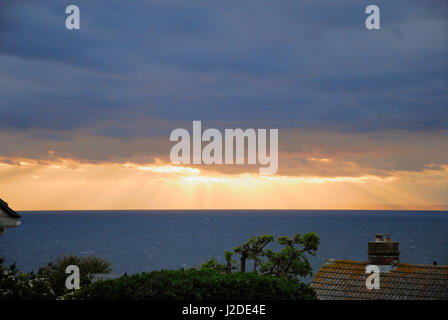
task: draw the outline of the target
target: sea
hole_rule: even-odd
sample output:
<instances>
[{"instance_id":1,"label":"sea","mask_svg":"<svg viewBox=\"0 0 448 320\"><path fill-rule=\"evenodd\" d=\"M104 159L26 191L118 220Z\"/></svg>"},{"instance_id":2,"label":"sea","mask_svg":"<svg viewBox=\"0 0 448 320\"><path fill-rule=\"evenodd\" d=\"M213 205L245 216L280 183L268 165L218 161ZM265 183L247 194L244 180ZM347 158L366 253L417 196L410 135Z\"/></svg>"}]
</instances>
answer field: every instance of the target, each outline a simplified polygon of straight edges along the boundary
<instances>
[{"instance_id":1,"label":"sea","mask_svg":"<svg viewBox=\"0 0 448 320\"><path fill-rule=\"evenodd\" d=\"M163 269L176 269L197 266L213 257L223 262L223 253L246 241L251 237L265 234L294 236L298 233L316 232L320 239L320 244L315 257L309 257L315 273L327 259L344 259L360 261L367 261L367 242L373 240L377 233L385 234L389 233L392 239L399 242L400 261L406 263L431 264L435 261L440 265L448 265L448 211L399 211L265 210L182 210L174 211L141 210L135 211L35 211L22 212L21 226L7 230L0 238L0 256L6 257L6 264L16 263L18 269L27 272L35 270L62 255L70 253L83 256L94 255L107 259L112 263L115 275L130 274ZM278 245L271 245L272 250L279 249Z\"/></svg>"}]
</instances>

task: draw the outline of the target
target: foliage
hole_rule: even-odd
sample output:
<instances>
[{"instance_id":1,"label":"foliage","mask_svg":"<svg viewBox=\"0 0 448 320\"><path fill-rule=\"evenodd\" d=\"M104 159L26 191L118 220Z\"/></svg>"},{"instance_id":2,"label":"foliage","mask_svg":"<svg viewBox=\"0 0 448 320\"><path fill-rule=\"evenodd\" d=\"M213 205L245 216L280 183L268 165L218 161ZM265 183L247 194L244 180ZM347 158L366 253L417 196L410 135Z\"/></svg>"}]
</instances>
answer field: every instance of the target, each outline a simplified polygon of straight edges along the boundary
<instances>
[{"instance_id":1,"label":"foliage","mask_svg":"<svg viewBox=\"0 0 448 320\"><path fill-rule=\"evenodd\" d=\"M233 251L227 251L224 253L226 264L223 264L213 258L201 265L200 269L212 269L218 272L232 273L235 269L243 273L246 272L246 266L248 261L253 262L253 272L268 275L272 275L278 277L294 278L312 275L312 269L306 254L315 256L320 240L316 233L312 232L301 236L299 233L292 239L287 236L281 236L277 239L279 244L284 247L280 251L276 252L271 249L266 249L266 246L274 241L274 236L270 235L264 235L257 237L253 237L243 244L234 248ZM239 266L233 258L234 254L239 257Z\"/></svg>"},{"instance_id":2,"label":"foliage","mask_svg":"<svg viewBox=\"0 0 448 320\"><path fill-rule=\"evenodd\" d=\"M36 273L32 272L27 274L18 271L15 264L8 267L3 267L4 258L0 258L0 300L34 300L55 299L56 296L52 289L47 277L40 273Z\"/></svg>"},{"instance_id":3,"label":"foliage","mask_svg":"<svg viewBox=\"0 0 448 320\"><path fill-rule=\"evenodd\" d=\"M231 274L216 271L211 269L205 270L185 269L179 270L164 270L126 276L111 280L100 280L78 290L73 294L72 299L93 300L206 300L283 300L316 299L315 292L310 286L290 279L252 273L246 273L236 272Z\"/></svg>"},{"instance_id":4,"label":"foliage","mask_svg":"<svg viewBox=\"0 0 448 320\"><path fill-rule=\"evenodd\" d=\"M111 274L113 270L112 264L108 261L104 259L94 256L87 256L82 258L80 265L79 265L81 273L85 273L89 276L92 281L93 278L91 277L95 274Z\"/></svg>"},{"instance_id":5,"label":"foliage","mask_svg":"<svg viewBox=\"0 0 448 320\"><path fill-rule=\"evenodd\" d=\"M77 265L80 271L80 285L83 286L89 284L93 281L95 274L110 274L113 269L111 263L104 259L94 256L81 257L69 254L64 256L58 257L55 261L48 263L48 265L39 269L39 272L48 278L52 288L57 296L60 296L67 292L65 284L68 275L65 271L68 265Z\"/></svg>"},{"instance_id":6,"label":"foliage","mask_svg":"<svg viewBox=\"0 0 448 320\"><path fill-rule=\"evenodd\" d=\"M231 251L224 251L224 264L213 258L200 266L199 270L193 268L186 270L165 270L120 277L119 279L93 281L95 274L107 274L112 272L112 266L108 261L94 256L84 257L65 255L43 267L36 273L32 272L27 274L19 272L14 264L8 267L3 267L4 259L0 259L0 299L55 299L62 296L67 299L99 300L104 299L196 300L236 299L247 300L279 300L316 299L315 292L309 285L299 282L297 278L313 274L307 255L315 256L320 240L316 233L308 233L302 236L298 233L294 238L283 236L276 238L281 248L278 252L266 247L276 239L271 234L254 237ZM81 289L71 293L64 287L68 275L64 272L69 265L77 265L80 270ZM253 264L252 272L245 272L249 261Z\"/></svg>"}]
</instances>

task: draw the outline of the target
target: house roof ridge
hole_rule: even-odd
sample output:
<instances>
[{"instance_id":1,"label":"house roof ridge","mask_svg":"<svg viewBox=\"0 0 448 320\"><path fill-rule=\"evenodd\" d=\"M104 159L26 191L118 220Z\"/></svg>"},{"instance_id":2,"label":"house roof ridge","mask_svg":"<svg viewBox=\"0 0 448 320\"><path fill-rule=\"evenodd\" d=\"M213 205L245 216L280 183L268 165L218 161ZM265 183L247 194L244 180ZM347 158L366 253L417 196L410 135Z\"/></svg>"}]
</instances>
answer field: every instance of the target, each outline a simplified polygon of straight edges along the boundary
<instances>
[{"instance_id":1,"label":"house roof ridge","mask_svg":"<svg viewBox=\"0 0 448 320\"><path fill-rule=\"evenodd\" d=\"M3 200L0 198L0 209L10 216L10 217L18 219L21 218L21 215L16 212L8 206L8 203L7 203Z\"/></svg>"},{"instance_id":2,"label":"house roof ridge","mask_svg":"<svg viewBox=\"0 0 448 320\"><path fill-rule=\"evenodd\" d=\"M448 265L440 265L411 263L403 263L399 262L401 263L395 264L395 267L399 268L400 267L405 267L424 268L431 268L444 269L448 269ZM362 265L366 265L370 264L366 261L360 261L344 259L326 259L324 265L328 266L328 264L333 263L343 263L348 264Z\"/></svg>"},{"instance_id":3,"label":"house roof ridge","mask_svg":"<svg viewBox=\"0 0 448 320\"><path fill-rule=\"evenodd\" d=\"M408 267L425 268L435 268L448 269L448 265L442 265L424 264L406 263L401 263L401 262L397 264L397 267Z\"/></svg>"},{"instance_id":4,"label":"house roof ridge","mask_svg":"<svg viewBox=\"0 0 448 320\"><path fill-rule=\"evenodd\" d=\"M358 264L362 265L363 264L367 264L367 262L363 261L350 260L346 259L326 259L325 263L345 263Z\"/></svg>"}]
</instances>

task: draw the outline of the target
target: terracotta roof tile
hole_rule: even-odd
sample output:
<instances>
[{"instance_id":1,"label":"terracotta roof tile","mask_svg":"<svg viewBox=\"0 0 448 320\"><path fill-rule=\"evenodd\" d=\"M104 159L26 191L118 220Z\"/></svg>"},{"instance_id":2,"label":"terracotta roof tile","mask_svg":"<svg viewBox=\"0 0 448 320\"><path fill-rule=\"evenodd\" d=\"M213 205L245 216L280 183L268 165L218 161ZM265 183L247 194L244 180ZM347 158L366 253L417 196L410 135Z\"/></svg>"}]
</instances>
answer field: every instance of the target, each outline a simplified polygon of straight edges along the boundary
<instances>
[{"instance_id":1,"label":"terracotta roof tile","mask_svg":"<svg viewBox=\"0 0 448 320\"><path fill-rule=\"evenodd\" d=\"M370 274L364 273L368 262L363 262L344 260L333 260L325 262L314 278L311 285L315 290L319 299L325 300L330 299L379 299L383 300L396 299L400 300L411 299L415 300L424 299L448 299L448 266L441 266L410 264L401 263L393 267L392 271L380 273L380 289L367 289L365 285L366 278Z\"/></svg>"}]
</instances>

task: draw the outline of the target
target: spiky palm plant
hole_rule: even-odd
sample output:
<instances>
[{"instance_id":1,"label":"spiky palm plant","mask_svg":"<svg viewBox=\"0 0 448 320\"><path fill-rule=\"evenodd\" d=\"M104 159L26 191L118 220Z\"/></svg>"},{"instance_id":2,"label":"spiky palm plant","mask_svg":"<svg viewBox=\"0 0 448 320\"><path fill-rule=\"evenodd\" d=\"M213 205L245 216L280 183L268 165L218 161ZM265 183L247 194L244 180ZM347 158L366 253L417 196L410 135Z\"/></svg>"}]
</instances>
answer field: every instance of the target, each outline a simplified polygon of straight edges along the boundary
<instances>
[{"instance_id":1,"label":"spiky palm plant","mask_svg":"<svg viewBox=\"0 0 448 320\"><path fill-rule=\"evenodd\" d=\"M103 274L108 274L112 273L113 269L112 264L108 261L104 259L94 256L88 256L81 258L81 259L79 267L80 268L80 272L86 274L86 275Z\"/></svg>"},{"instance_id":2,"label":"spiky palm plant","mask_svg":"<svg viewBox=\"0 0 448 320\"><path fill-rule=\"evenodd\" d=\"M65 290L65 281L68 275L65 272L66 268L70 265L78 266L80 273L80 281L82 286L92 282L95 274L108 274L112 273L113 268L111 263L104 259L94 256L90 256L82 257L71 254L66 255L57 257L54 261L49 263L48 266L41 268L39 272L46 275L50 281L51 284L54 291L58 295L62 295Z\"/></svg>"},{"instance_id":3,"label":"spiky palm plant","mask_svg":"<svg viewBox=\"0 0 448 320\"><path fill-rule=\"evenodd\" d=\"M83 258L72 254L68 254L63 256L58 256L54 262L50 262L49 266L50 265L53 265L54 267L63 269L65 270L67 266L72 265L76 265L79 267L82 263Z\"/></svg>"}]
</instances>

